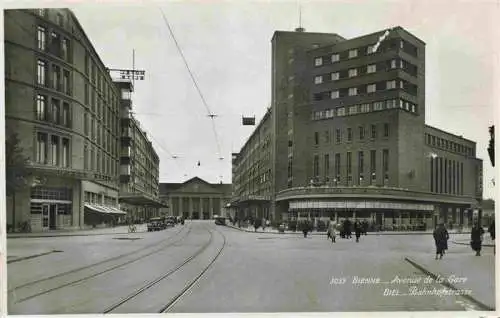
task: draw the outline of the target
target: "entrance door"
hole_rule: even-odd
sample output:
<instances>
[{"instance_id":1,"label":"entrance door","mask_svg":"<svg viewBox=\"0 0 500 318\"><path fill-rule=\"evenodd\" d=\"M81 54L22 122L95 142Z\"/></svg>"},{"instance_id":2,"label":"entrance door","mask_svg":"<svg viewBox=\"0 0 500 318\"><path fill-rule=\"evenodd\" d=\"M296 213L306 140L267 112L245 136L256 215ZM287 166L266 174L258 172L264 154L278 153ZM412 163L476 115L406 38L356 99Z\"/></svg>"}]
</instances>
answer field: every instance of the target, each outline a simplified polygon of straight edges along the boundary
<instances>
[{"instance_id":1,"label":"entrance door","mask_svg":"<svg viewBox=\"0 0 500 318\"><path fill-rule=\"evenodd\" d=\"M378 225L382 225L383 219L383 213L376 213L376 224Z\"/></svg>"},{"instance_id":2,"label":"entrance door","mask_svg":"<svg viewBox=\"0 0 500 318\"><path fill-rule=\"evenodd\" d=\"M44 204L43 206L42 204L42 229L44 230L48 230L49 228L49 206L48 204Z\"/></svg>"},{"instance_id":3,"label":"entrance door","mask_svg":"<svg viewBox=\"0 0 500 318\"><path fill-rule=\"evenodd\" d=\"M49 221L49 227L52 231L52 229L56 229L57 211L57 204L50 204L49 209L49 216L50 214Z\"/></svg>"}]
</instances>

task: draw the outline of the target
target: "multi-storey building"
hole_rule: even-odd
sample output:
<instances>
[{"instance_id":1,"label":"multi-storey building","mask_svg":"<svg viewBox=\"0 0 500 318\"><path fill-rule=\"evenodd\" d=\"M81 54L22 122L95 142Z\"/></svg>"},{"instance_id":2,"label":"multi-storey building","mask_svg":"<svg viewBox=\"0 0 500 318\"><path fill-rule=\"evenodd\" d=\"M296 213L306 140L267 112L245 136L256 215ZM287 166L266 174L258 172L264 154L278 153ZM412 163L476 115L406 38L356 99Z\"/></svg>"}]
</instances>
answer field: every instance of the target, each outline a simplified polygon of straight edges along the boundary
<instances>
[{"instance_id":1,"label":"multi-storey building","mask_svg":"<svg viewBox=\"0 0 500 318\"><path fill-rule=\"evenodd\" d=\"M276 31L272 40L272 103L270 115L262 121L270 123L270 167L271 192L268 202L273 217L289 219L303 216L321 218L340 218L351 217L367 219L379 224L424 223L431 225L439 220L456 224L469 224L473 215L468 210L479 207L482 196L482 160L475 158L475 142L439 130L425 124L425 43L400 27L347 40L336 34L307 33L300 29L295 32ZM241 164L255 157L248 151L242 151L233 158L233 204L238 204L241 211L246 208L241 199L243 193L252 192ZM249 140L254 140L260 133L258 127Z\"/></svg>"},{"instance_id":2,"label":"multi-storey building","mask_svg":"<svg viewBox=\"0 0 500 318\"><path fill-rule=\"evenodd\" d=\"M108 221L124 214L118 207L119 113L119 92L87 36L73 13L66 9L25 9L21 10L5 10L5 97L6 139L11 134L17 134L19 139L18 146L29 161L27 168L30 172L26 187L18 191L7 200L7 224L15 227L24 222L32 225L32 231L86 226Z\"/></svg>"},{"instance_id":3,"label":"multi-storey building","mask_svg":"<svg viewBox=\"0 0 500 318\"><path fill-rule=\"evenodd\" d=\"M232 167L233 183L232 196L235 200L231 201L231 206L239 207L237 210L239 220L245 215L249 215L261 218L270 218L270 200L272 192L271 175L271 140L270 127L271 123L270 119L271 109L269 108L253 133L243 146L240 152L232 154Z\"/></svg>"},{"instance_id":4,"label":"multi-storey building","mask_svg":"<svg viewBox=\"0 0 500 318\"><path fill-rule=\"evenodd\" d=\"M133 84L129 81L116 81L115 84L121 93L120 101L121 109L121 114L120 125L121 129L120 150L120 187L119 196L120 206L123 210L128 212L128 216L132 219L139 220L145 220L159 215L159 208L166 206L159 198L159 158L147 136L146 132L142 130L138 121L132 114L132 101L131 97L133 90Z\"/></svg>"},{"instance_id":5,"label":"multi-storey building","mask_svg":"<svg viewBox=\"0 0 500 318\"><path fill-rule=\"evenodd\" d=\"M163 215L180 216L186 219L212 219L214 215L225 216L231 197L231 184L211 184L198 177L195 177L183 183L160 183L160 197L167 203L168 207L160 210Z\"/></svg>"}]
</instances>

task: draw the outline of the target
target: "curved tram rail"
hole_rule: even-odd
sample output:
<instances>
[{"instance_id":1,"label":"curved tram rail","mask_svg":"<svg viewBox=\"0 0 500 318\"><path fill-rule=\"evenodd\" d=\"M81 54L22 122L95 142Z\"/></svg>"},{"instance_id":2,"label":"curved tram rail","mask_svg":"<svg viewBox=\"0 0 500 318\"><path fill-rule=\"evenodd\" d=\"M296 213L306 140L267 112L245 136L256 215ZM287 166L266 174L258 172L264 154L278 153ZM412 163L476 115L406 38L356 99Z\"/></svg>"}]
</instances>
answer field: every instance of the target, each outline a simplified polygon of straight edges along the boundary
<instances>
[{"instance_id":1,"label":"curved tram rail","mask_svg":"<svg viewBox=\"0 0 500 318\"><path fill-rule=\"evenodd\" d=\"M81 267L55 275L30 282L14 287L7 292L14 293L19 290L25 288L41 283L62 278L71 274L91 269L100 265L121 259L149 248L159 247L145 254L131 259L125 262L114 265L91 275L86 275L81 278L73 280L39 292L26 297L21 298L16 301L17 304L39 296L50 293L56 290L85 281L140 260L164 250L185 239L191 231L191 227L188 227L186 234L173 241L170 240L177 237L176 235L186 228L184 227L166 239L167 244L163 244L158 247L158 243L158 242L146 246L140 249L134 250L105 260Z\"/></svg>"},{"instance_id":2,"label":"curved tram rail","mask_svg":"<svg viewBox=\"0 0 500 318\"><path fill-rule=\"evenodd\" d=\"M180 264L159 277L147 283L129 295L105 309L103 313L110 313L121 306L135 298L147 290L156 285L176 272L193 260L206 250L213 240L213 231L210 231L210 238L208 242L199 249L191 256L189 257ZM222 245L208 265L202 270L200 274L191 281L165 305L159 310L159 313L167 312L194 286L213 265L217 259L218 259L226 245L226 237L219 230L214 230L222 236L223 240Z\"/></svg>"}]
</instances>

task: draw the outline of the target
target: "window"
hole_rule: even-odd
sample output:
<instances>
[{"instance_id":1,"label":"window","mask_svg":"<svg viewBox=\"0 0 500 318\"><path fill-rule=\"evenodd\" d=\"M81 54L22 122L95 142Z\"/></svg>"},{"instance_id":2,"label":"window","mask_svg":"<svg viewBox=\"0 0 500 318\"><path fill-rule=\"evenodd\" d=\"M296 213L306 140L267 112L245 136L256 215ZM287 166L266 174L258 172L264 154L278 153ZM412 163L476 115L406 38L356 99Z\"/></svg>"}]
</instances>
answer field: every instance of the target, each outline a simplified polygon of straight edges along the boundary
<instances>
[{"instance_id":1,"label":"window","mask_svg":"<svg viewBox=\"0 0 500 318\"><path fill-rule=\"evenodd\" d=\"M370 184L376 184L376 152L375 150L371 150L370 153Z\"/></svg>"},{"instance_id":2,"label":"window","mask_svg":"<svg viewBox=\"0 0 500 318\"><path fill-rule=\"evenodd\" d=\"M84 115L84 132L85 136L88 136L89 130L89 124L88 115L86 112Z\"/></svg>"},{"instance_id":3,"label":"window","mask_svg":"<svg viewBox=\"0 0 500 318\"><path fill-rule=\"evenodd\" d=\"M337 72L333 73L331 73L331 80L334 81L339 80L339 73Z\"/></svg>"},{"instance_id":4,"label":"window","mask_svg":"<svg viewBox=\"0 0 500 318\"><path fill-rule=\"evenodd\" d=\"M51 53L57 56L60 56L61 50L60 36L56 32L52 32L51 35Z\"/></svg>"},{"instance_id":5,"label":"window","mask_svg":"<svg viewBox=\"0 0 500 318\"><path fill-rule=\"evenodd\" d=\"M60 101L56 99L52 99L51 112L51 118L53 123L58 124L59 124L60 120Z\"/></svg>"},{"instance_id":6,"label":"window","mask_svg":"<svg viewBox=\"0 0 500 318\"><path fill-rule=\"evenodd\" d=\"M362 140L364 139L365 135L365 130L364 126L360 126L359 129L359 139Z\"/></svg>"},{"instance_id":7,"label":"window","mask_svg":"<svg viewBox=\"0 0 500 318\"><path fill-rule=\"evenodd\" d=\"M69 139L65 138L63 138L62 141L62 166L65 167L69 167L70 154L69 147Z\"/></svg>"},{"instance_id":8,"label":"window","mask_svg":"<svg viewBox=\"0 0 500 318\"><path fill-rule=\"evenodd\" d=\"M61 77L60 71L60 67L56 65L53 65L52 68L52 88L58 90L61 88L61 80L60 75Z\"/></svg>"},{"instance_id":9,"label":"window","mask_svg":"<svg viewBox=\"0 0 500 318\"><path fill-rule=\"evenodd\" d=\"M389 137L389 125L390 124L386 123L384 125L384 137Z\"/></svg>"},{"instance_id":10,"label":"window","mask_svg":"<svg viewBox=\"0 0 500 318\"><path fill-rule=\"evenodd\" d=\"M354 106L350 106L348 109L349 115L353 115L357 114L357 105L352 105Z\"/></svg>"},{"instance_id":11,"label":"window","mask_svg":"<svg viewBox=\"0 0 500 318\"><path fill-rule=\"evenodd\" d=\"M416 105L412 104L411 107L411 112L414 113L416 112Z\"/></svg>"},{"instance_id":12,"label":"window","mask_svg":"<svg viewBox=\"0 0 500 318\"><path fill-rule=\"evenodd\" d=\"M396 81L394 80L390 81L387 81L386 84L386 89L395 89L396 87Z\"/></svg>"},{"instance_id":13,"label":"window","mask_svg":"<svg viewBox=\"0 0 500 318\"><path fill-rule=\"evenodd\" d=\"M319 143L319 134L320 133L316 132L314 134L315 145L318 145Z\"/></svg>"},{"instance_id":14,"label":"window","mask_svg":"<svg viewBox=\"0 0 500 318\"><path fill-rule=\"evenodd\" d=\"M46 164L47 162L47 139L48 137L46 133L37 133L37 140L36 159L37 163Z\"/></svg>"},{"instance_id":15,"label":"window","mask_svg":"<svg viewBox=\"0 0 500 318\"><path fill-rule=\"evenodd\" d=\"M335 164L335 170L336 180L334 181L338 182L340 178L341 172L341 161L340 154L338 153L336 154L335 155L335 161L334 166Z\"/></svg>"},{"instance_id":16,"label":"window","mask_svg":"<svg viewBox=\"0 0 500 318\"><path fill-rule=\"evenodd\" d=\"M65 38L62 41L62 58L67 61L69 60L69 40Z\"/></svg>"},{"instance_id":17,"label":"window","mask_svg":"<svg viewBox=\"0 0 500 318\"><path fill-rule=\"evenodd\" d=\"M70 90L70 75L69 71L65 70L63 72L63 92L68 95L72 94L71 93Z\"/></svg>"},{"instance_id":18,"label":"window","mask_svg":"<svg viewBox=\"0 0 500 318\"><path fill-rule=\"evenodd\" d=\"M36 10L38 15L42 17L45 17L46 11L46 9L42 8L40 8Z\"/></svg>"},{"instance_id":19,"label":"window","mask_svg":"<svg viewBox=\"0 0 500 318\"><path fill-rule=\"evenodd\" d=\"M384 179L385 184L388 180L388 174L389 168L388 170L389 164L389 150L387 149L383 149L383 160L382 158L383 163Z\"/></svg>"},{"instance_id":20,"label":"window","mask_svg":"<svg viewBox=\"0 0 500 318\"><path fill-rule=\"evenodd\" d=\"M400 60L400 68L403 69L405 68L405 61L404 60Z\"/></svg>"},{"instance_id":21,"label":"window","mask_svg":"<svg viewBox=\"0 0 500 318\"><path fill-rule=\"evenodd\" d=\"M314 172L313 170L313 175L316 179L319 175L319 157L318 155L314 155L314 161L313 166Z\"/></svg>"},{"instance_id":22,"label":"window","mask_svg":"<svg viewBox=\"0 0 500 318\"><path fill-rule=\"evenodd\" d=\"M358 172L361 178L364 171L364 153L363 151L359 151L358 154Z\"/></svg>"},{"instance_id":23,"label":"window","mask_svg":"<svg viewBox=\"0 0 500 318\"><path fill-rule=\"evenodd\" d=\"M327 179L330 173L329 170L329 154L325 154L324 157L324 174L326 179Z\"/></svg>"},{"instance_id":24,"label":"window","mask_svg":"<svg viewBox=\"0 0 500 318\"><path fill-rule=\"evenodd\" d=\"M394 69L398 66L397 65L396 60L394 59L392 60L391 61L391 67L389 68Z\"/></svg>"},{"instance_id":25,"label":"window","mask_svg":"<svg viewBox=\"0 0 500 318\"><path fill-rule=\"evenodd\" d=\"M333 99L339 98L339 91L331 91L330 94L330 98Z\"/></svg>"},{"instance_id":26,"label":"window","mask_svg":"<svg viewBox=\"0 0 500 318\"><path fill-rule=\"evenodd\" d=\"M38 94L37 96L36 109L36 119L39 120L46 120L47 110L47 97L43 95Z\"/></svg>"},{"instance_id":27,"label":"window","mask_svg":"<svg viewBox=\"0 0 500 318\"><path fill-rule=\"evenodd\" d=\"M325 141L325 143L329 143L330 141L330 134L328 130L327 129L324 133Z\"/></svg>"},{"instance_id":28,"label":"window","mask_svg":"<svg viewBox=\"0 0 500 318\"><path fill-rule=\"evenodd\" d=\"M337 108L337 116L345 116L345 108L343 107L339 107L341 108Z\"/></svg>"},{"instance_id":29,"label":"window","mask_svg":"<svg viewBox=\"0 0 500 318\"><path fill-rule=\"evenodd\" d=\"M341 131L340 129L336 129L336 142L339 143L341 142Z\"/></svg>"},{"instance_id":30,"label":"window","mask_svg":"<svg viewBox=\"0 0 500 318\"><path fill-rule=\"evenodd\" d=\"M367 93L372 93L376 91L376 84L371 84L367 85Z\"/></svg>"},{"instance_id":31,"label":"window","mask_svg":"<svg viewBox=\"0 0 500 318\"><path fill-rule=\"evenodd\" d=\"M353 88L349 88L348 92L349 96L353 96L357 95L357 88L355 87Z\"/></svg>"},{"instance_id":32,"label":"window","mask_svg":"<svg viewBox=\"0 0 500 318\"><path fill-rule=\"evenodd\" d=\"M377 133L376 129L376 125L373 125L372 123L371 128L371 138L374 139L376 138Z\"/></svg>"},{"instance_id":33,"label":"window","mask_svg":"<svg viewBox=\"0 0 500 318\"><path fill-rule=\"evenodd\" d=\"M349 77L353 77L357 76L357 69L349 69L348 74Z\"/></svg>"},{"instance_id":34,"label":"window","mask_svg":"<svg viewBox=\"0 0 500 318\"><path fill-rule=\"evenodd\" d=\"M376 71L376 65L374 64L370 65L368 65L367 68L367 73L375 73Z\"/></svg>"},{"instance_id":35,"label":"window","mask_svg":"<svg viewBox=\"0 0 500 318\"><path fill-rule=\"evenodd\" d=\"M333 54L331 57L331 62L334 63L339 61L339 54Z\"/></svg>"},{"instance_id":36,"label":"window","mask_svg":"<svg viewBox=\"0 0 500 318\"><path fill-rule=\"evenodd\" d=\"M384 105L384 102L374 102L373 106L375 107L373 107L374 109L372 110L377 111L382 110Z\"/></svg>"},{"instance_id":37,"label":"window","mask_svg":"<svg viewBox=\"0 0 500 318\"><path fill-rule=\"evenodd\" d=\"M347 141L350 142L352 141L352 130L351 128L347 128Z\"/></svg>"},{"instance_id":38,"label":"window","mask_svg":"<svg viewBox=\"0 0 500 318\"><path fill-rule=\"evenodd\" d=\"M386 104L387 109L396 108L396 100L388 100L387 99Z\"/></svg>"},{"instance_id":39,"label":"window","mask_svg":"<svg viewBox=\"0 0 500 318\"><path fill-rule=\"evenodd\" d=\"M44 27L40 26L38 26L37 31L37 37L38 49L44 51L46 50L46 30Z\"/></svg>"},{"instance_id":40,"label":"window","mask_svg":"<svg viewBox=\"0 0 500 318\"><path fill-rule=\"evenodd\" d=\"M59 137L57 136L52 135L51 138L51 164L54 165L59 165Z\"/></svg>"},{"instance_id":41,"label":"window","mask_svg":"<svg viewBox=\"0 0 500 318\"><path fill-rule=\"evenodd\" d=\"M351 157L352 153L351 152L347 152L346 165L346 169L348 177L350 174L351 176L352 170Z\"/></svg>"},{"instance_id":42,"label":"window","mask_svg":"<svg viewBox=\"0 0 500 318\"><path fill-rule=\"evenodd\" d=\"M71 126L70 113L69 104L65 102L63 104L63 117L62 115L63 124L65 127L69 127Z\"/></svg>"},{"instance_id":43,"label":"window","mask_svg":"<svg viewBox=\"0 0 500 318\"><path fill-rule=\"evenodd\" d=\"M321 66L323 64L323 60L322 57L318 57L316 58L315 59L315 66Z\"/></svg>"},{"instance_id":44,"label":"window","mask_svg":"<svg viewBox=\"0 0 500 318\"><path fill-rule=\"evenodd\" d=\"M367 47L367 54L373 54L375 52L374 49L375 45L371 45Z\"/></svg>"},{"instance_id":45,"label":"window","mask_svg":"<svg viewBox=\"0 0 500 318\"><path fill-rule=\"evenodd\" d=\"M84 88L84 101L85 105L88 105L89 103L89 87L88 83L85 83Z\"/></svg>"},{"instance_id":46,"label":"window","mask_svg":"<svg viewBox=\"0 0 500 318\"><path fill-rule=\"evenodd\" d=\"M64 26L64 19L62 14L58 13L57 16L57 24L61 26Z\"/></svg>"},{"instance_id":47,"label":"window","mask_svg":"<svg viewBox=\"0 0 500 318\"><path fill-rule=\"evenodd\" d=\"M323 81L323 76L319 75L321 76L315 76L314 81L315 84L321 84Z\"/></svg>"},{"instance_id":48,"label":"window","mask_svg":"<svg viewBox=\"0 0 500 318\"><path fill-rule=\"evenodd\" d=\"M85 67L84 65L85 71L85 73L88 77L89 73L90 59L90 58L88 54L89 53L86 53L85 60Z\"/></svg>"},{"instance_id":49,"label":"window","mask_svg":"<svg viewBox=\"0 0 500 318\"><path fill-rule=\"evenodd\" d=\"M358 54L357 49L352 49L354 50L350 50L349 53L349 58L354 58L358 56Z\"/></svg>"},{"instance_id":50,"label":"window","mask_svg":"<svg viewBox=\"0 0 500 318\"><path fill-rule=\"evenodd\" d=\"M46 77L47 73L46 62L41 60L38 60L37 63L37 83L40 85L46 85Z\"/></svg>"},{"instance_id":51,"label":"window","mask_svg":"<svg viewBox=\"0 0 500 318\"><path fill-rule=\"evenodd\" d=\"M360 106L361 112L365 113L363 112L369 112L370 110L370 105L368 104L361 104L361 108Z\"/></svg>"},{"instance_id":52,"label":"window","mask_svg":"<svg viewBox=\"0 0 500 318\"><path fill-rule=\"evenodd\" d=\"M404 47L404 42L402 39L400 42L400 49L403 49Z\"/></svg>"}]
</instances>

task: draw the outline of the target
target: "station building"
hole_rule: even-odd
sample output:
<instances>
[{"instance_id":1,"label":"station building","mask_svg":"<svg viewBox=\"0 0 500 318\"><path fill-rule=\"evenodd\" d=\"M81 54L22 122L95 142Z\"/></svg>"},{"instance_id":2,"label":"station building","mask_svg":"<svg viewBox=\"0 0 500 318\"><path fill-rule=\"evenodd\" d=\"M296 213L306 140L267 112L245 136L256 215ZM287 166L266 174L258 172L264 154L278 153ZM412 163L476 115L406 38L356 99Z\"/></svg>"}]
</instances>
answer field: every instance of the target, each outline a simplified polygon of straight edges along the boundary
<instances>
[{"instance_id":1,"label":"station building","mask_svg":"<svg viewBox=\"0 0 500 318\"><path fill-rule=\"evenodd\" d=\"M233 154L233 193L231 204L242 217L250 215L288 220L304 218L329 219L358 218L383 226L425 224L430 227L439 222L457 225L471 225L474 210L480 212L482 196L482 160L475 157L475 142L425 124L425 43L402 28L396 27L352 39L346 39L336 34L310 33L298 28L296 32L276 31L272 39L272 100L271 107L239 153Z\"/></svg>"},{"instance_id":2,"label":"station building","mask_svg":"<svg viewBox=\"0 0 500 318\"><path fill-rule=\"evenodd\" d=\"M214 215L223 216L229 216L229 204L231 197L231 184L217 183L210 183L198 177L194 177L182 183L160 183L160 198L168 205L160 210L161 215L181 216L185 219L212 219Z\"/></svg>"},{"instance_id":3,"label":"station building","mask_svg":"<svg viewBox=\"0 0 500 318\"><path fill-rule=\"evenodd\" d=\"M114 83L107 69L74 14L68 9L41 9L26 9L4 10L5 80L5 140L18 139L17 147L28 161L26 165L29 175L23 181L24 185L7 197L7 226L19 229L24 224L30 224L32 231L40 231L73 228L81 228L119 222L125 218L127 213L119 205L120 191L121 125L121 88ZM149 170L156 174L158 168ZM157 167L157 159L151 159Z\"/></svg>"}]
</instances>

